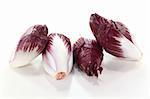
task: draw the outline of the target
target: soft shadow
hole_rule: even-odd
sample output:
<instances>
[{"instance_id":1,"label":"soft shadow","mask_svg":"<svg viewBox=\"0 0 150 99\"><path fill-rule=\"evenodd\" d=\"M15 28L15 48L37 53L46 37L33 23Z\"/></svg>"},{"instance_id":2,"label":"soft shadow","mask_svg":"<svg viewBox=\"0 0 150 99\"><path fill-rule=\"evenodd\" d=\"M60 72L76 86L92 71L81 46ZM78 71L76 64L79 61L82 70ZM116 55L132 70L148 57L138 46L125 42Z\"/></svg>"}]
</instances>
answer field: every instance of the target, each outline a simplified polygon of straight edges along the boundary
<instances>
[{"instance_id":1,"label":"soft shadow","mask_svg":"<svg viewBox=\"0 0 150 99\"><path fill-rule=\"evenodd\" d=\"M46 79L47 79L49 83L53 85L57 91L65 93L63 92L68 91L69 91L71 84L72 80L72 76L74 75L70 74L65 78L61 80L57 80L52 77L43 70L44 71L44 75Z\"/></svg>"},{"instance_id":2,"label":"soft shadow","mask_svg":"<svg viewBox=\"0 0 150 99\"><path fill-rule=\"evenodd\" d=\"M75 78L77 78L78 80L81 80L81 82L84 81L87 83L87 82L95 86L99 85L101 82L100 76L102 76L99 74L99 77L95 77L95 76L87 76L87 74L82 71L79 68L77 68L77 65L75 64L74 72L75 72ZM80 82L80 81L79 81Z\"/></svg>"},{"instance_id":3,"label":"soft shadow","mask_svg":"<svg viewBox=\"0 0 150 99\"><path fill-rule=\"evenodd\" d=\"M75 71L75 79L79 82L80 86L82 86L90 96L99 96L107 93L108 90L109 92L109 86L112 87L113 85L114 84L124 76L130 71L137 69L140 65L141 67L141 61L126 61L121 59L109 57L105 57L101 65L102 65L103 69L102 74L99 74L99 77L97 78L93 76L91 77L87 76L84 72L78 69L76 65L75 68L76 66Z\"/></svg>"},{"instance_id":4,"label":"soft shadow","mask_svg":"<svg viewBox=\"0 0 150 99\"><path fill-rule=\"evenodd\" d=\"M37 76L42 74L41 66L42 68L41 64L42 65L40 62L37 66L37 64L31 64L33 63L26 65L22 67L12 69L14 70L14 71L22 75L27 76Z\"/></svg>"},{"instance_id":5,"label":"soft shadow","mask_svg":"<svg viewBox=\"0 0 150 99\"><path fill-rule=\"evenodd\" d=\"M75 78L79 85L83 88L85 88L83 89L87 92L85 93L88 93L88 96L97 96L101 95L100 89L101 91L103 88L102 89L103 85L102 87L103 83L101 79L100 80L101 76L100 74L98 78L94 76L89 76L91 77L88 76L83 72L76 68L75 70L76 74L75 72Z\"/></svg>"},{"instance_id":6,"label":"soft shadow","mask_svg":"<svg viewBox=\"0 0 150 99\"><path fill-rule=\"evenodd\" d=\"M123 72L127 72L136 68L139 66L140 66L140 61L129 61L117 58L113 58L109 59L106 63L105 60L102 64L104 69L111 70L109 71Z\"/></svg>"}]
</instances>

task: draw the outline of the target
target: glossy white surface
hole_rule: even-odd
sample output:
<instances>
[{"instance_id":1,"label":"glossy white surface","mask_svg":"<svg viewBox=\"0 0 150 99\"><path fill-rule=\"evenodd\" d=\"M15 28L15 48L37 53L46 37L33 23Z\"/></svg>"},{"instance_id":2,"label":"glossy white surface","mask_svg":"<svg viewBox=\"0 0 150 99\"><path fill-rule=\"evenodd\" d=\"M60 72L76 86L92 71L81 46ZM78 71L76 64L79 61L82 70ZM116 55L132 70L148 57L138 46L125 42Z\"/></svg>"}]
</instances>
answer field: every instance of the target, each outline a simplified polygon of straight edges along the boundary
<instances>
[{"instance_id":1,"label":"glossy white surface","mask_svg":"<svg viewBox=\"0 0 150 99\"><path fill-rule=\"evenodd\" d=\"M148 93L150 80L150 65L149 61L150 41L150 33L149 29L150 23L150 16L149 12L150 6L149 7L150 2L147 0L73 0L23 0L4 0L0 2L0 46L1 44L0 53L0 97L26 97L30 96L35 97L73 97L124 97L141 97L142 99L148 97ZM41 57L38 57L33 63L37 63L29 66L16 69L11 69L8 63L13 49L20 36L26 31L26 29L35 24L46 24L49 29L49 33L61 33L66 34L66 36L70 37L71 41L75 42L78 38L81 35L87 38L94 38L92 34L89 26L89 22L90 14L95 13L95 12L107 18L123 22L130 30L134 37L137 44L143 53L143 57L141 61L137 62L131 62L127 61L119 60L107 54L105 54L104 60L102 64L104 68L102 75L100 75L98 79L94 77L89 78L84 74L75 69L68 78L63 81L56 81L52 79L46 74L44 73L40 63Z\"/></svg>"}]
</instances>

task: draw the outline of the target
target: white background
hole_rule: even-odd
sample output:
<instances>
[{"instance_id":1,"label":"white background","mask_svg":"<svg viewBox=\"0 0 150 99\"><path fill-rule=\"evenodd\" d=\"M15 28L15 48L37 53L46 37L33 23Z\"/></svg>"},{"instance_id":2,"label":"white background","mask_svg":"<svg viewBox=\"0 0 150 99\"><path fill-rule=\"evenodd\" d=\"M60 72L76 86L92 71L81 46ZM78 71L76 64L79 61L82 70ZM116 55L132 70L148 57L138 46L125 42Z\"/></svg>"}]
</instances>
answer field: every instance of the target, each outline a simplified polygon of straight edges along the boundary
<instances>
[{"instance_id":1,"label":"white background","mask_svg":"<svg viewBox=\"0 0 150 99\"><path fill-rule=\"evenodd\" d=\"M150 11L149 13L150 5L148 0L23 0L0 0L0 97L39 97L92 97L135 97L148 98L150 84L150 80L149 76L150 72L150 64L149 60L150 50L150 33L149 29L150 23ZM80 73L76 68L67 79L63 81L54 81L43 72L40 65L40 57L34 61L36 64L29 66L17 69L13 69L9 67L9 60L12 51L15 45L19 38L25 31L29 27L36 24L46 24L49 29L49 33L55 32L59 33L63 33L67 35L74 42L79 36L79 34L87 38L94 38L91 32L89 25L89 20L90 14L95 13L95 12L109 19L120 21L127 25L131 32L135 38L136 43L143 53L143 57L141 61L137 62L132 62L124 61L116 59L105 53L105 56L102 64L104 68L102 74L97 80L95 77L91 78L87 77L84 73Z\"/></svg>"}]
</instances>

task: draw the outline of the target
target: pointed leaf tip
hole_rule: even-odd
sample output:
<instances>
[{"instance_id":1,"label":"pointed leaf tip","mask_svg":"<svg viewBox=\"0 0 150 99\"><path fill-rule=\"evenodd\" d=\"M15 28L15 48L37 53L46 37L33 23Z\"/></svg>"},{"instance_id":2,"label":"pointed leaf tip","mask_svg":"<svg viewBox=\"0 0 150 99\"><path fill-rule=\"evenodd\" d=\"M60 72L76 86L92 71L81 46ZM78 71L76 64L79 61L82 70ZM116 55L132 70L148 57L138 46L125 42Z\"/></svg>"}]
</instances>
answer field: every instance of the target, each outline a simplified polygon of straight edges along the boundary
<instances>
[{"instance_id":1,"label":"pointed leaf tip","mask_svg":"<svg viewBox=\"0 0 150 99\"><path fill-rule=\"evenodd\" d=\"M90 20L90 26L93 33L97 41L106 51L107 52L117 57L118 57L126 59L134 60L138 58L134 57L131 57L133 54L130 53L131 49L129 49L129 47L132 48L132 52L133 50L134 52L134 56L140 57L140 52L135 45L131 35L128 29L125 25L120 22L116 22L112 20L109 20L97 14L92 14Z\"/></svg>"},{"instance_id":2,"label":"pointed leaf tip","mask_svg":"<svg viewBox=\"0 0 150 99\"><path fill-rule=\"evenodd\" d=\"M9 64L14 64L11 66L16 67L18 67L23 66L28 64L35 58L40 54L41 54L44 49L46 45L48 40L47 36L48 30L45 24L45 26L40 25L36 25L34 26L33 26L28 29L27 30L21 37L16 48L16 50L13 55L12 58L11 63Z\"/></svg>"}]
</instances>

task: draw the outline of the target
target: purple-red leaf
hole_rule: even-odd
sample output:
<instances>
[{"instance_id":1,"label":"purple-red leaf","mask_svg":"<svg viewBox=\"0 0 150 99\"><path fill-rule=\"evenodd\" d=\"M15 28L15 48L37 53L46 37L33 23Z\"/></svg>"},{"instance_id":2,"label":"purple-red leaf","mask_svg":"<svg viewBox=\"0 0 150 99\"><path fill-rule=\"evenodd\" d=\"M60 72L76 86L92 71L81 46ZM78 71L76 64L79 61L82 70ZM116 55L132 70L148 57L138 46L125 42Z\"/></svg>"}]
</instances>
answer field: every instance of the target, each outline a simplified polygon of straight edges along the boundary
<instances>
[{"instance_id":1,"label":"purple-red leaf","mask_svg":"<svg viewBox=\"0 0 150 99\"><path fill-rule=\"evenodd\" d=\"M137 48L133 42L131 35L127 27L120 22L116 22L112 20L109 20L95 13L96 14L92 14L90 18L90 26L93 33L97 41L106 51L107 52L117 57L129 59L127 60L139 60L141 57L141 53L139 49Z\"/></svg>"},{"instance_id":2,"label":"purple-red leaf","mask_svg":"<svg viewBox=\"0 0 150 99\"><path fill-rule=\"evenodd\" d=\"M74 55L75 61L80 69L84 72L89 76L94 76L98 77L98 74L101 73L103 69L102 70L101 63L103 59L103 55L101 46L99 46L97 42L94 40L87 39L81 38L79 38L77 42L74 45Z\"/></svg>"},{"instance_id":3,"label":"purple-red leaf","mask_svg":"<svg viewBox=\"0 0 150 99\"><path fill-rule=\"evenodd\" d=\"M41 54L45 47L47 43L48 38L47 40L48 29L46 25L42 26L43 25L37 25L30 27L22 36L18 43L17 48L16 46L16 50L10 64L12 65L10 66L17 67L23 66L28 64L35 58L40 54Z\"/></svg>"}]
</instances>

